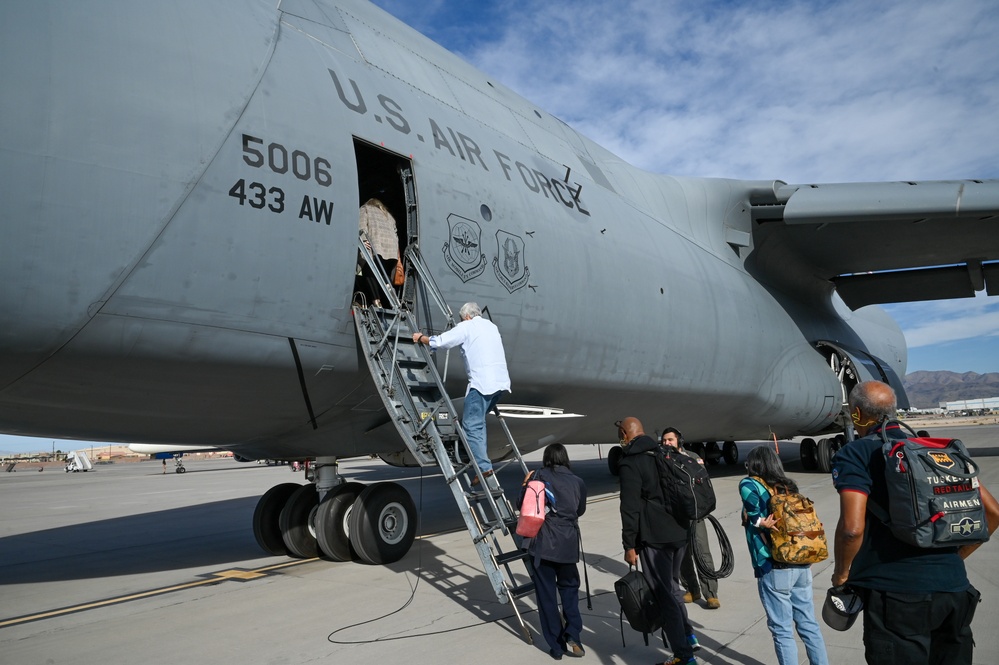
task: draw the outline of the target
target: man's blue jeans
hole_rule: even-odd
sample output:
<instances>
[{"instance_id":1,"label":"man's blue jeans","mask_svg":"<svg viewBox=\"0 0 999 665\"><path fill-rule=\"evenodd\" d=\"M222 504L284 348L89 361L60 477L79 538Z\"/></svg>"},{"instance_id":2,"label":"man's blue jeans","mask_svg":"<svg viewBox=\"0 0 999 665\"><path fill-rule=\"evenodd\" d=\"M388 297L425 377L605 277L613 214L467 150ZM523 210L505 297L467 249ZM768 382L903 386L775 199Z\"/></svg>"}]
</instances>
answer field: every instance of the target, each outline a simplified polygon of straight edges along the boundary
<instances>
[{"instance_id":1,"label":"man's blue jeans","mask_svg":"<svg viewBox=\"0 0 999 665\"><path fill-rule=\"evenodd\" d=\"M777 658L780 665L797 665L799 661L792 622L805 647L810 665L829 665L824 640L814 612L811 569L807 566L782 569L774 568L757 580L759 594L767 616L767 624L773 636Z\"/></svg>"},{"instance_id":2,"label":"man's blue jeans","mask_svg":"<svg viewBox=\"0 0 999 665\"><path fill-rule=\"evenodd\" d=\"M474 388L470 388L464 400L464 407L462 424L471 453L482 472L491 471L492 465L487 453L487 443L485 423L486 414L493 409L504 391L498 391L490 395L483 395Z\"/></svg>"}]
</instances>

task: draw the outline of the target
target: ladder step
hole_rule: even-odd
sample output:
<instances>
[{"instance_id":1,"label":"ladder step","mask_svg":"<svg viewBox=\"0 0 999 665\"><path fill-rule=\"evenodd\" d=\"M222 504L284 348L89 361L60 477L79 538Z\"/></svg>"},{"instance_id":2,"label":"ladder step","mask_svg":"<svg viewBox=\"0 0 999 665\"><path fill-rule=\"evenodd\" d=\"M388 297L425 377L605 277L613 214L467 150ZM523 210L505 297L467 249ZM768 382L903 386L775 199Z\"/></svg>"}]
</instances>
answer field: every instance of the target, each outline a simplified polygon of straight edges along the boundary
<instances>
[{"instance_id":1,"label":"ladder step","mask_svg":"<svg viewBox=\"0 0 999 665\"><path fill-rule=\"evenodd\" d=\"M487 493L479 489L471 489L466 492L467 498L471 501L483 501L487 500ZM489 488L489 493L495 498L503 495L503 490L501 486L496 488ZM478 485L477 488L482 486Z\"/></svg>"},{"instance_id":2,"label":"ladder step","mask_svg":"<svg viewBox=\"0 0 999 665\"><path fill-rule=\"evenodd\" d=\"M513 550L513 551L502 553L496 556L497 565L505 565L511 562L528 558L529 554L526 550Z\"/></svg>"},{"instance_id":3,"label":"ladder step","mask_svg":"<svg viewBox=\"0 0 999 665\"><path fill-rule=\"evenodd\" d=\"M439 391L439 388L436 382L415 380L411 382L407 381L406 386L412 391L419 391L424 392L435 391Z\"/></svg>"},{"instance_id":4,"label":"ladder step","mask_svg":"<svg viewBox=\"0 0 999 665\"><path fill-rule=\"evenodd\" d=\"M514 586L508 589L509 594L515 599L524 597L534 592L535 586L533 582L529 582L522 585Z\"/></svg>"}]
</instances>

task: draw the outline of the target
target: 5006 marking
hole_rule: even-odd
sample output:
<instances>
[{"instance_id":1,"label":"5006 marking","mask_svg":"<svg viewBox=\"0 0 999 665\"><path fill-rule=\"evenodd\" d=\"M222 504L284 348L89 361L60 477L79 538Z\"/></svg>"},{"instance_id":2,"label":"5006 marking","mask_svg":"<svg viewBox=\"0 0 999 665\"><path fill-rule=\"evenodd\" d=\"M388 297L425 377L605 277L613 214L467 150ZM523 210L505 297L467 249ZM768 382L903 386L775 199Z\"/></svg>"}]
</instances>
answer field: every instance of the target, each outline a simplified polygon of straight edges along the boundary
<instances>
[{"instance_id":1,"label":"5006 marking","mask_svg":"<svg viewBox=\"0 0 999 665\"><path fill-rule=\"evenodd\" d=\"M277 174L285 174L290 170L295 177L304 181L314 180L318 184L325 187L331 186L332 181L331 164L327 159L320 157L310 158L308 154L300 150L294 150L289 154L288 150L281 144L274 142L268 144L264 150L264 139L242 134L243 160L249 167L260 168L266 166L273 172Z\"/></svg>"}]
</instances>

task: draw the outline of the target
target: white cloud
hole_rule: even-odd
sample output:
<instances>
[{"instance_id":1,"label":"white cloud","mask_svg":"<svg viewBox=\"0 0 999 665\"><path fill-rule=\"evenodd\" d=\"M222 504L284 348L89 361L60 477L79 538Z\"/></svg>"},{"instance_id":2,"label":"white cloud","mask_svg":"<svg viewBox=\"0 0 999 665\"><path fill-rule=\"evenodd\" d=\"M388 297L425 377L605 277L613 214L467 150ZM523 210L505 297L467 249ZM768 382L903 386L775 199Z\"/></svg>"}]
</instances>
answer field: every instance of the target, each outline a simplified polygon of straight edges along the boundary
<instances>
[{"instance_id":1,"label":"white cloud","mask_svg":"<svg viewBox=\"0 0 999 665\"><path fill-rule=\"evenodd\" d=\"M471 45L465 54L473 63L630 162L648 169L672 174L782 179L799 182L987 177L999 175L995 158L999 135L999 53L994 36L999 30L999 7L986 2L796 3L692 3L639 0L627 3L553 1L535 5L509 4L492 40Z\"/></svg>"},{"instance_id":2,"label":"white cloud","mask_svg":"<svg viewBox=\"0 0 999 665\"><path fill-rule=\"evenodd\" d=\"M988 178L999 178L999 6L988 0L915 0L754 3L669 0L548 0L542 4L497 0L490 5L485 27L478 8L461 0L436 0L431 7L413 5L402 18L607 149L639 167L667 174L784 180L793 183ZM981 296L964 300L893 305L887 308L904 330L909 346L924 355L935 346L995 334L999 327L999 298ZM995 364L996 359L968 359L968 365Z\"/></svg>"},{"instance_id":3,"label":"white cloud","mask_svg":"<svg viewBox=\"0 0 999 665\"><path fill-rule=\"evenodd\" d=\"M999 337L999 298L989 297L980 292L975 298L893 305L885 308L900 325L910 348L916 348L982 337Z\"/></svg>"}]
</instances>

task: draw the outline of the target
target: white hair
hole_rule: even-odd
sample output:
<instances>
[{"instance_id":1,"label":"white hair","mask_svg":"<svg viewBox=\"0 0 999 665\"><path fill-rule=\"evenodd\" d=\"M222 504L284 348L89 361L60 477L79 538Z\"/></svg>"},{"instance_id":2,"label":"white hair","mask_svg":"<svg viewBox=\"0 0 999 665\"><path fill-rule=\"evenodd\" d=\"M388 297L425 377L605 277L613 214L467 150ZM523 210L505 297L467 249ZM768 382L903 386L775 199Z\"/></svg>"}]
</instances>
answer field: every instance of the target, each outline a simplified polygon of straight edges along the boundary
<instances>
[{"instance_id":1,"label":"white hair","mask_svg":"<svg viewBox=\"0 0 999 665\"><path fill-rule=\"evenodd\" d=\"M467 302L460 308L459 315L462 320L469 318L473 318L477 316L481 316L481 308L474 302Z\"/></svg>"}]
</instances>

